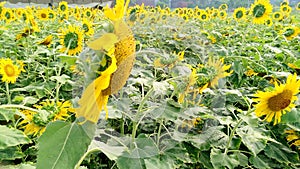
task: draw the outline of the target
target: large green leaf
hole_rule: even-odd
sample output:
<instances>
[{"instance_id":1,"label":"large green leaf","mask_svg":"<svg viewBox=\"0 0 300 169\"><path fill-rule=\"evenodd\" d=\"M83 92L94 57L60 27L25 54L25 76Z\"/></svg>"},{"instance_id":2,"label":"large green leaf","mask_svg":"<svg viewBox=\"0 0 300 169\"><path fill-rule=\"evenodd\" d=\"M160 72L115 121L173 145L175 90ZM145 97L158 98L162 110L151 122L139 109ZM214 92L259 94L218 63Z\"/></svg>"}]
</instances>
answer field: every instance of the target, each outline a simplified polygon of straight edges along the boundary
<instances>
[{"instance_id":1,"label":"large green leaf","mask_svg":"<svg viewBox=\"0 0 300 169\"><path fill-rule=\"evenodd\" d=\"M263 130L251 127L252 126L244 126L240 128L239 128L236 130L237 134L241 137L242 141L249 150L255 155L262 151L265 147L267 143L268 139L267 137L263 135Z\"/></svg>"},{"instance_id":2,"label":"large green leaf","mask_svg":"<svg viewBox=\"0 0 300 169\"><path fill-rule=\"evenodd\" d=\"M249 160L255 167L261 169L270 168L268 164L263 161L259 156L251 156Z\"/></svg>"},{"instance_id":3,"label":"large green leaf","mask_svg":"<svg viewBox=\"0 0 300 169\"><path fill-rule=\"evenodd\" d=\"M93 137L95 130L95 124L91 123L88 121L81 125L76 122L71 123L59 121L56 121L47 126L46 130L43 134L39 139L38 148L39 148L37 162L37 169L73 169L83 155L86 151Z\"/></svg>"},{"instance_id":4,"label":"large green leaf","mask_svg":"<svg viewBox=\"0 0 300 169\"><path fill-rule=\"evenodd\" d=\"M24 157L25 156L21 149L20 149L15 146L11 147L9 147L5 149L0 149L0 161L5 160L12 160Z\"/></svg>"},{"instance_id":5,"label":"large green leaf","mask_svg":"<svg viewBox=\"0 0 300 169\"><path fill-rule=\"evenodd\" d=\"M170 161L172 160L166 156L157 156L147 159L144 160L146 168L149 169L159 168L160 169L173 169L174 167L174 161Z\"/></svg>"},{"instance_id":6,"label":"large green leaf","mask_svg":"<svg viewBox=\"0 0 300 169\"><path fill-rule=\"evenodd\" d=\"M0 121L3 120L8 121L6 122L14 120L14 116L17 112L17 110L5 109L0 109Z\"/></svg>"},{"instance_id":7,"label":"large green leaf","mask_svg":"<svg viewBox=\"0 0 300 169\"><path fill-rule=\"evenodd\" d=\"M212 148L210 156L211 160L211 161L215 169L216 168L225 168L225 166L229 168L230 169L232 169L238 166L239 164L239 162L237 158L232 155L228 155L224 153L219 149Z\"/></svg>"},{"instance_id":8,"label":"large green leaf","mask_svg":"<svg viewBox=\"0 0 300 169\"><path fill-rule=\"evenodd\" d=\"M202 133L198 135L193 136L189 141L191 141L192 144L202 150L207 150L211 147L225 148L228 141L228 137L225 133L221 131L224 128L221 126L217 126L215 127L211 127Z\"/></svg>"},{"instance_id":9,"label":"large green leaf","mask_svg":"<svg viewBox=\"0 0 300 169\"><path fill-rule=\"evenodd\" d=\"M22 131L10 128L9 128L6 126L1 125L0 128L0 150L3 149L5 149L12 146L16 146L16 145L29 143L31 142L30 140Z\"/></svg>"},{"instance_id":10,"label":"large green leaf","mask_svg":"<svg viewBox=\"0 0 300 169\"><path fill-rule=\"evenodd\" d=\"M299 157L297 153L293 151L289 148L281 144L277 143L274 143L272 142L268 144L265 149L265 154L270 158L272 158L276 160L281 163L296 163L300 164Z\"/></svg>"}]
</instances>

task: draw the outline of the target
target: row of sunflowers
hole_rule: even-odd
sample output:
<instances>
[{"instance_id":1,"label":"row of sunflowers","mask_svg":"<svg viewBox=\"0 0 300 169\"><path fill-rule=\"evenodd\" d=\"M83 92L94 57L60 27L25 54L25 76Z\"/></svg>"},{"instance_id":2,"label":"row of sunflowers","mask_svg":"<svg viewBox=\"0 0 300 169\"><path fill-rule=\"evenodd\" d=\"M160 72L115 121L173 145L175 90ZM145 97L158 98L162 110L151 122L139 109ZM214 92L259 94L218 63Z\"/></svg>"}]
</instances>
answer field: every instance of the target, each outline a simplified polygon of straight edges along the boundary
<instances>
[{"instance_id":1,"label":"row of sunflowers","mask_svg":"<svg viewBox=\"0 0 300 169\"><path fill-rule=\"evenodd\" d=\"M57 7L42 8L37 6L28 6L24 8L7 8L4 1L0 3L0 73L1 77L0 90L0 168L130 168L300 168L300 118L298 97L300 82L298 76L300 68L300 20L299 15L300 3L292 6L285 0L278 6L273 6L269 0L255 0L249 8L239 7L230 11L225 3L218 7L198 8L177 8L173 9L140 5L130 6L128 0L118 0L113 8L106 7L102 10L79 6L72 8L64 1L60 2Z\"/></svg>"}]
</instances>

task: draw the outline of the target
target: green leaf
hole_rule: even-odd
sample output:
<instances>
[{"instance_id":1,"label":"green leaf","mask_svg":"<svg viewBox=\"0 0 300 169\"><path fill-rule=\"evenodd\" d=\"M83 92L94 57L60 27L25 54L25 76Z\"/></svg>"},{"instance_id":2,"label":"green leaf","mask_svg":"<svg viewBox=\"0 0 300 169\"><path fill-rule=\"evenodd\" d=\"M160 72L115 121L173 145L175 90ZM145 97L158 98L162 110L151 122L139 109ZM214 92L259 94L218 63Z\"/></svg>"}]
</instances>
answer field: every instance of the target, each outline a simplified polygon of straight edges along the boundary
<instances>
[{"instance_id":1,"label":"green leaf","mask_svg":"<svg viewBox=\"0 0 300 169\"><path fill-rule=\"evenodd\" d=\"M65 122L61 121L58 121L51 123L47 126L46 130L43 134L38 141L39 142L38 147L39 148L37 162L37 169L41 168L42 169L73 169L83 155L86 151L93 137L95 130L95 124L88 121L81 125L76 122L70 123Z\"/></svg>"},{"instance_id":2,"label":"green leaf","mask_svg":"<svg viewBox=\"0 0 300 169\"><path fill-rule=\"evenodd\" d=\"M277 143L276 143L270 142L265 149L265 154L270 158L272 158L282 163L299 163L299 157L297 153L293 151L289 148L281 144Z\"/></svg>"},{"instance_id":3,"label":"green leaf","mask_svg":"<svg viewBox=\"0 0 300 169\"><path fill-rule=\"evenodd\" d=\"M49 79L54 81L55 80L62 84L65 84L67 82L71 84L72 84L72 81L68 80L70 79L70 76L63 74L60 76L55 76L49 77L51 78Z\"/></svg>"},{"instance_id":4,"label":"green leaf","mask_svg":"<svg viewBox=\"0 0 300 169\"><path fill-rule=\"evenodd\" d=\"M33 169L37 168L33 165L29 164L21 164L17 165L13 165L1 166L1 169Z\"/></svg>"},{"instance_id":5,"label":"green leaf","mask_svg":"<svg viewBox=\"0 0 300 169\"><path fill-rule=\"evenodd\" d=\"M59 57L61 62L63 63L67 63L69 65L75 65L77 58L72 56L62 55L60 56Z\"/></svg>"},{"instance_id":6,"label":"green leaf","mask_svg":"<svg viewBox=\"0 0 300 169\"><path fill-rule=\"evenodd\" d=\"M215 127L211 127L202 133L198 135L193 136L191 139L189 139L194 146L199 148L201 150L207 150L211 147L225 148L228 141L228 137L225 133L220 130L224 128L221 126L217 126Z\"/></svg>"},{"instance_id":7,"label":"green leaf","mask_svg":"<svg viewBox=\"0 0 300 169\"><path fill-rule=\"evenodd\" d=\"M105 144L105 143L99 141L93 140L90 146L88 151L91 152L97 150L102 152L111 160L116 160L120 155L121 157L122 153L128 148L125 146L121 146Z\"/></svg>"},{"instance_id":8,"label":"green leaf","mask_svg":"<svg viewBox=\"0 0 300 169\"><path fill-rule=\"evenodd\" d=\"M300 116L300 111L297 109L292 109L291 112L287 113L283 115L282 114L282 119L281 123L288 123L299 122Z\"/></svg>"},{"instance_id":9,"label":"green leaf","mask_svg":"<svg viewBox=\"0 0 300 169\"><path fill-rule=\"evenodd\" d=\"M255 167L260 169L264 169L268 168L269 169L270 168L268 164L263 161L259 156L251 156L249 160Z\"/></svg>"},{"instance_id":10,"label":"green leaf","mask_svg":"<svg viewBox=\"0 0 300 169\"><path fill-rule=\"evenodd\" d=\"M17 112L17 110L5 109L0 109L0 120L4 120L8 122L8 121L12 121L14 120L14 116Z\"/></svg>"},{"instance_id":11,"label":"green leaf","mask_svg":"<svg viewBox=\"0 0 300 169\"><path fill-rule=\"evenodd\" d=\"M165 156L159 157L161 156L156 156L149 159L146 159L144 160L146 168L149 169L159 168L160 169L172 169L176 166L174 166L174 162L173 161L169 161L171 160Z\"/></svg>"},{"instance_id":12,"label":"green leaf","mask_svg":"<svg viewBox=\"0 0 300 169\"><path fill-rule=\"evenodd\" d=\"M215 169L216 168L225 168L225 166L229 168L230 169L232 169L238 166L239 165L239 161L238 160L233 157L235 156L230 155L230 156L226 154L222 153L220 149L217 149L213 148L210 155L211 161Z\"/></svg>"},{"instance_id":13,"label":"green leaf","mask_svg":"<svg viewBox=\"0 0 300 169\"><path fill-rule=\"evenodd\" d=\"M241 137L242 141L249 150L255 155L262 151L265 147L267 143L268 140L267 137L262 134L263 131L261 129L253 128L250 126L245 126L241 127L236 130L237 134Z\"/></svg>"},{"instance_id":14,"label":"green leaf","mask_svg":"<svg viewBox=\"0 0 300 169\"><path fill-rule=\"evenodd\" d=\"M9 128L6 126L1 125L0 128L0 149L5 149L12 146L16 146L16 145L29 143L31 142L30 140L22 131L10 128Z\"/></svg>"},{"instance_id":15,"label":"green leaf","mask_svg":"<svg viewBox=\"0 0 300 169\"><path fill-rule=\"evenodd\" d=\"M0 161L5 160L12 160L24 157L25 156L21 149L20 149L15 146L11 147L9 147L5 149L0 149Z\"/></svg>"},{"instance_id":16,"label":"green leaf","mask_svg":"<svg viewBox=\"0 0 300 169\"><path fill-rule=\"evenodd\" d=\"M117 159L117 165L119 169L132 169L130 168L137 169L145 169L145 164L143 159L137 158L123 157L123 156Z\"/></svg>"}]
</instances>

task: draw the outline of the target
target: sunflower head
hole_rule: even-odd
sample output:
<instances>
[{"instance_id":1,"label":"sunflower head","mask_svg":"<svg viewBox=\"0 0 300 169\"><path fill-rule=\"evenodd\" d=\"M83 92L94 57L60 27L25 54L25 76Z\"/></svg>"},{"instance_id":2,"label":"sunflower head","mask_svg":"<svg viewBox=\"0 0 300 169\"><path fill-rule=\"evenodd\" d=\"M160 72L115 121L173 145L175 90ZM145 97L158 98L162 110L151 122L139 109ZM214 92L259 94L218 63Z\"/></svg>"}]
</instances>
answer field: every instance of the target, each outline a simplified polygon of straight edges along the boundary
<instances>
[{"instance_id":1,"label":"sunflower head","mask_svg":"<svg viewBox=\"0 0 300 169\"><path fill-rule=\"evenodd\" d=\"M68 27L63 30L61 35L60 36L60 42L62 46L61 51L62 52L63 52L67 51L69 55L75 55L81 52L83 47L83 38L84 34L82 30L77 26L75 26L69 25Z\"/></svg>"},{"instance_id":2,"label":"sunflower head","mask_svg":"<svg viewBox=\"0 0 300 169\"><path fill-rule=\"evenodd\" d=\"M246 9L244 7L240 7L238 8L237 8L234 10L233 17L236 21L240 21L246 18Z\"/></svg>"},{"instance_id":3,"label":"sunflower head","mask_svg":"<svg viewBox=\"0 0 300 169\"><path fill-rule=\"evenodd\" d=\"M300 80L297 80L297 75L296 74L292 75L289 75L287 78L286 84L280 84L279 86L277 82L275 82L275 88L273 91L269 91L265 92L259 91L255 94L253 95L258 98L253 99L254 102L258 102L255 106L254 104L256 116L260 117L265 116L264 120L268 121L266 122L271 122L274 118L274 125L280 122L282 114L286 114L285 113L290 111L296 105L292 103L298 99L296 95L298 94L300 85Z\"/></svg>"},{"instance_id":4,"label":"sunflower head","mask_svg":"<svg viewBox=\"0 0 300 169\"><path fill-rule=\"evenodd\" d=\"M94 33L94 29L92 25L91 21L87 20L89 19L84 18L82 21L82 30L84 31L85 35L90 36L92 36Z\"/></svg>"},{"instance_id":5,"label":"sunflower head","mask_svg":"<svg viewBox=\"0 0 300 169\"><path fill-rule=\"evenodd\" d=\"M49 35L43 39L39 44L47 46L50 46L51 42L52 42L53 36L51 35Z\"/></svg>"},{"instance_id":6,"label":"sunflower head","mask_svg":"<svg viewBox=\"0 0 300 169\"><path fill-rule=\"evenodd\" d=\"M277 21L281 21L283 18L283 16L281 12L274 12L272 16L273 19Z\"/></svg>"},{"instance_id":7,"label":"sunflower head","mask_svg":"<svg viewBox=\"0 0 300 169\"><path fill-rule=\"evenodd\" d=\"M13 63L14 62L10 59L0 59L0 73L2 76L2 82L13 83L15 83L17 78L18 78L21 72L23 71L25 72L25 70L23 68L24 65L23 62L19 61L18 60L17 64Z\"/></svg>"},{"instance_id":8,"label":"sunflower head","mask_svg":"<svg viewBox=\"0 0 300 169\"><path fill-rule=\"evenodd\" d=\"M59 2L58 9L58 11L63 13L68 12L68 2L64 1L60 1L62 2Z\"/></svg>"},{"instance_id":9,"label":"sunflower head","mask_svg":"<svg viewBox=\"0 0 300 169\"><path fill-rule=\"evenodd\" d=\"M49 16L48 10L44 8L45 9L42 9L38 10L37 15L38 18L43 21L48 20Z\"/></svg>"},{"instance_id":10,"label":"sunflower head","mask_svg":"<svg viewBox=\"0 0 300 169\"><path fill-rule=\"evenodd\" d=\"M203 11L200 15L199 17L200 21L205 21L209 20L209 16L207 12L205 11Z\"/></svg>"},{"instance_id":11,"label":"sunflower head","mask_svg":"<svg viewBox=\"0 0 300 169\"><path fill-rule=\"evenodd\" d=\"M270 27L273 25L273 22L271 17L267 17L269 18L265 19L265 23L264 24Z\"/></svg>"},{"instance_id":12,"label":"sunflower head","mask_svg":"<svg viewBox=\"0 0 300 169\"><path fill-rule=\"evenodd\" d=\"M300 10L300 2L298 2L295 7L296 10Z\"/></svg>"},{"instance_id":13,"label":"sunflower head","mask_svg":"<svg viewBox=\"0 0 300 169\"><path fill-rule=\"evenodd\" d=\"M293 9L289 6L287 5L283 5L281 6L280 7L280 11L285 14L290 14L292 10Z\"/></svg>"},{"instance_id":14,"label":"sunflower head","mask_svg":"<svg viewBox=\"0 0 300 169\"><path fill-rule=\"evenodd\" d=\"M227 10L228 8L227 4L221 4L219 7L220 12L222 10Z\"/></svg>"},{"instance_id":15,"label":"sunflower head","mask_svg":"<svg viewBox=\"0 0 300 169\"><path fill-rule=\"evenodd\" d=\"M253 23L259 24L263 24L265 19L269 16L272 11L272 6L268 0L258 0L253 4L251 6L250 12L253 19Z\"/></svg>"},{"instance_id":16,"label":"sunflower head","mask_svg":"<svg viewBox=\"0 0 300 169\"><path fill-rule=\"evenodd\" d=\"M291 40L295 37L299 35L300 31L298 27L296 26L287 26L289 27L285 27L282 32L281 34L286 38L286 39Z\"/></svg>"}]
</instances>

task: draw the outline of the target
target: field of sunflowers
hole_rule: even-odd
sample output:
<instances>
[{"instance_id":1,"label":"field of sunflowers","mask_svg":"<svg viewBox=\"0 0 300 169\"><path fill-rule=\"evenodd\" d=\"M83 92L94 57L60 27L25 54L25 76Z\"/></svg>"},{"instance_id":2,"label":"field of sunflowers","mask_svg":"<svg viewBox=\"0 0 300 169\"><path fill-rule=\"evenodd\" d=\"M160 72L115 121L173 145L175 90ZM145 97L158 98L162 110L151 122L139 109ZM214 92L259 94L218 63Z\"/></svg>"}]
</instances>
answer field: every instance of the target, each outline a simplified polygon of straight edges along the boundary
<instances>
[{"instance_id":1,"label":"field of sunflowers","mask_svg":"<svg viewBox=\"0 0 300 169\"><path fill-rule=\"evenodd\" d=\"M229 9L225 3L217 7L197 8L184 8L152 7L141 5L131 6L129 0L117 0L114 7L101 10L81 6L71 7L63 0L54 8L42 8L38 6L27 6L23 8L8 8L3 1L0 5L0 169L7 169L108 169L147 169L202 168L229 169L238 168L261 169L276 168L293 169L300 168L300 103L298 96L300 88L300 2L292 4L285 0L279 5L272 5L269 0L254 0L249 8L241 7Z\"/></svg>"}]
</instances>

